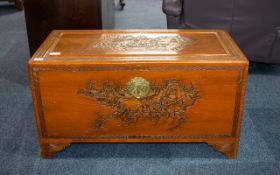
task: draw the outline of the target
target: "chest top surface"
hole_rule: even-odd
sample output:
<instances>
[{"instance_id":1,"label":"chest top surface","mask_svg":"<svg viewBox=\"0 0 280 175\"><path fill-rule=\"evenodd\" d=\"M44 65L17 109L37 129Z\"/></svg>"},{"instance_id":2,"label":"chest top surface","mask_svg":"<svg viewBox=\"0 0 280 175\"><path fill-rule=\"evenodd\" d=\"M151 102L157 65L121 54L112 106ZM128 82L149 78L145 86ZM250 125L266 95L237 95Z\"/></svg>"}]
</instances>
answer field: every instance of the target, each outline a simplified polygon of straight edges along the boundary
<instances>
[{"instance_id":1,"label":"chest top surface","mask_svg":"<svg viewBox=\"0 0 280 175\"><path fill-rule=\"evenodd\" d=\"M121 62L125 61L134 62L139 62L143 61L148 62L158 61L177 62L199 62L203 61L214 62L247 62L247 60L227 32L220 30L54 30L49 36L34 55L30 61L33 63L46 63L48 62L63 63L70 61L75 62Z\"/></svg>"}]
</instances>

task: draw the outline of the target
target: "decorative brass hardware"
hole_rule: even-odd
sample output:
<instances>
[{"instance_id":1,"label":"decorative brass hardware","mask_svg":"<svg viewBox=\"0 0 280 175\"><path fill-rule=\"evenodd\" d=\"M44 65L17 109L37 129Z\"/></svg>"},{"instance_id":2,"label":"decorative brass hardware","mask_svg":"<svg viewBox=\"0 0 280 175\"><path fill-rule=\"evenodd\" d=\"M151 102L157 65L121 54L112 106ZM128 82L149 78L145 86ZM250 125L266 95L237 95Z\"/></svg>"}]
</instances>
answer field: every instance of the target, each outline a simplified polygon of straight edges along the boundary
<instances>
[{"instance_id":1,"label":"decorative brass hardware","mask_svg":"<svg viewBox=\"0 0 280 175\"><path fill-rule=\"evenodd\" d=\"M149 94L150 90L150 83L145 79L141 77L136 77L132 79L127 83L127 89L130 94L136 98L141 98L145 97Z\"/></svg>"},{"instance_id":2,"label":"decorative brass hardware","mask_svg":"<svg viewBox=\"0 0 280 175\"><path fill-rule=\"evenodd\" d=\"M94 81L90 81L85 89L78 92L80 95L93 99L106 106L114 109L114 112L108 116L104 116L97 112L95 122L95 129L101 129L106 127L106 120L118 119L126 126L136 125L139 120L147 120L154 121L155 126L161 119L165 121L169 119L173 120L172 125L169 129L171 131L176 129L186 122L186 112L189 107L195 104L196 101L201 97L199 92L192 83L185 85L179 80L173 79L164 81L162 85L158 86L149 84L149 82L143 78L139 77L135 77L129 81L127 88L122 88L120 84L117 83L113 84L108 81L105 81L100 89L96 89ZM139 92L135 89L140 88Z\"/></svg>"}]
</instances>

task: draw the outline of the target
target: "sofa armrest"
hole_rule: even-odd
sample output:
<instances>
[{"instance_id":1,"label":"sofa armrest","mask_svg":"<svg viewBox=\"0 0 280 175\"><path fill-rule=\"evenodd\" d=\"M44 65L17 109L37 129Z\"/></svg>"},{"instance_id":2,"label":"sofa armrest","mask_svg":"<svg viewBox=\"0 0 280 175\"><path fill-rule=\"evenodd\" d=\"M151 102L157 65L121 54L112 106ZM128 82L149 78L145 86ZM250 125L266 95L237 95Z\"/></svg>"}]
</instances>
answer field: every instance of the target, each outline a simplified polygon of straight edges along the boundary
<instances>
[{"instance_id":1,"label":"sofa armrest","mask_svg":"<svg viewBox=\"0 0 280 175\"><path fill-rule=\"evenodd\" d=\"M165 14L169 16L177 16L181 14L182 10L182 0L163 0L163 2L162 9Z\"/></svg>"},{"instance_id":2,"label":"sofa armrest","mask_svg":"<svg viewBox=\"0 0 280 175\"><path fill-rule=\"evenodd\" d=\"M280 27L276 27L274 28L275 30L276 36L272 46L272 48L270 56L269 63L275 63L280 64Z\"/></svg>"}]
</instances>

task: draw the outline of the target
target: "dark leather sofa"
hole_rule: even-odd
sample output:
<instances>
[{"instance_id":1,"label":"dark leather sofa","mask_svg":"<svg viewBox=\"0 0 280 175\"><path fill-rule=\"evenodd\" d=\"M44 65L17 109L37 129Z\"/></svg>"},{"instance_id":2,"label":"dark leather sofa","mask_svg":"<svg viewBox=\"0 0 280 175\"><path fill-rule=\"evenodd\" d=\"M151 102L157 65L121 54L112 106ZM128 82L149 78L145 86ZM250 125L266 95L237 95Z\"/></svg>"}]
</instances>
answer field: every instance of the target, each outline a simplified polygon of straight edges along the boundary
<instances>
[{"instance_id":1,"label":"dark leather sofa","mask_svg":"<svg viewBox=\"0 0 280 175\"><path fill-rule=\"evenodd\" d=\"M247 56L252 61L270 63L276 63L280 64L280 0L163 0L163 11L167 16L167 27L170 29L226 29L232 36Z\"/></svg>"}]
</instances>

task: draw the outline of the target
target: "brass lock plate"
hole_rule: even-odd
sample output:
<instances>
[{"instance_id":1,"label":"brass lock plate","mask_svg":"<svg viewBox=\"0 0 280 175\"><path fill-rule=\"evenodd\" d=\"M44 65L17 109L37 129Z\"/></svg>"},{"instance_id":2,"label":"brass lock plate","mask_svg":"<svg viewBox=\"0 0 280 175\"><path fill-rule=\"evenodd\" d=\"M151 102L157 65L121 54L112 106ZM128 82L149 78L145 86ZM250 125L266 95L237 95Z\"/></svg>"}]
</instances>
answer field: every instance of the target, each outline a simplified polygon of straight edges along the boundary
<instances>
[{"instance_id":1,"label":"brass lock plate","mask_svg":"<svg viewBox=\"0 0 280 175\"><path fill-rule=\"evenodd\" d=\"M130 79L127 84L127 88L129 93L136 98L144 98L144 97L148 96L149 93L151 88L150 87L150 82L145 79L141 77L135 77L131 79Z\"/></svg>"}]
</instances>

